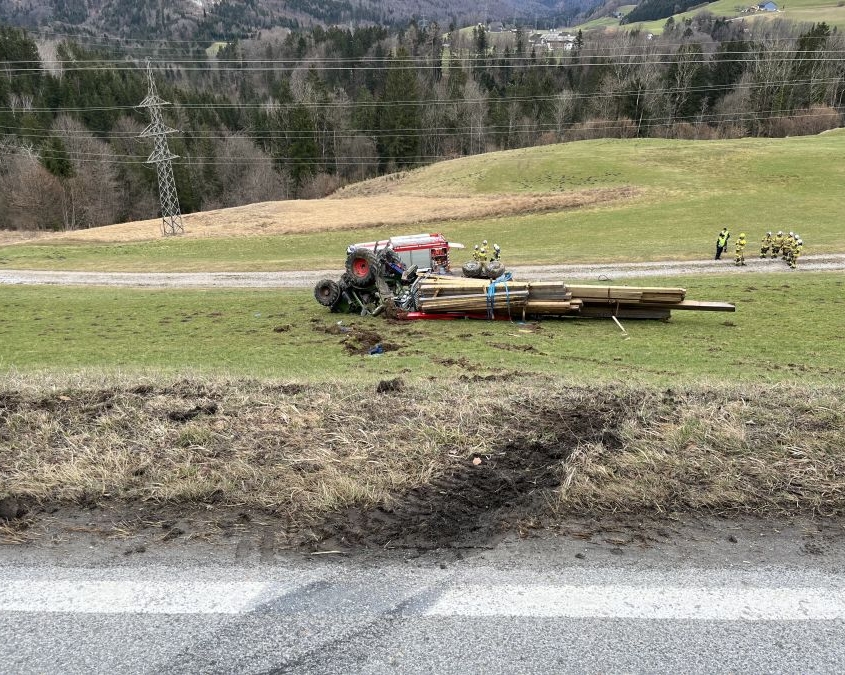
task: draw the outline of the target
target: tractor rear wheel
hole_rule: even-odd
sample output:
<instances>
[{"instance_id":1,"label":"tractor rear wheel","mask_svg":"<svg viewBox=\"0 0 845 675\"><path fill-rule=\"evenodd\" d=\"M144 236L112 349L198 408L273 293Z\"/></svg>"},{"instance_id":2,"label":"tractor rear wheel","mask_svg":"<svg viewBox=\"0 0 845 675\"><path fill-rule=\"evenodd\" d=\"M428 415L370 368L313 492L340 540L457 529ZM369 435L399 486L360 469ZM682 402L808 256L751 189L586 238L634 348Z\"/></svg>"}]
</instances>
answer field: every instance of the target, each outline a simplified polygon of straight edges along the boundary
<instances>
[{"instance_id":1,"label":"tractor rear wheel","mask_svg":"<svg viewBox=\"0 0 845 675\"><path fill-rule=\"evenodd\" d=\"M340 298L341 292L340 286L335 281L328 279L323 279L316 284L314 290L314 295L317 302L326 307L331 307L335 305Z\"/></svg>"},{"instance_id":2,"label":"tractor rear wheel","mask_svg":"<svg viewBox=\"0 0 845 675\"><path fill-rule=\"evenodd\" d=\"M370 286L374 283L376 274L377 263L375 255L370 251L366 249L356 249L347 255L346 266L347 277L352 285L359 288L365 288Z\"/></svg>"},{"instance_id":3,"label":"tractor rear wheel","mask_svg":"<svg viewBox=\"0 0 845 675\"><path fill-rule=\"evenodd\" d=\"M462 270L465 277L472 278L480 278L482 273L482 265L479 261L473 260L469 260L462 266Z\"/></svg>"}]
</instances>

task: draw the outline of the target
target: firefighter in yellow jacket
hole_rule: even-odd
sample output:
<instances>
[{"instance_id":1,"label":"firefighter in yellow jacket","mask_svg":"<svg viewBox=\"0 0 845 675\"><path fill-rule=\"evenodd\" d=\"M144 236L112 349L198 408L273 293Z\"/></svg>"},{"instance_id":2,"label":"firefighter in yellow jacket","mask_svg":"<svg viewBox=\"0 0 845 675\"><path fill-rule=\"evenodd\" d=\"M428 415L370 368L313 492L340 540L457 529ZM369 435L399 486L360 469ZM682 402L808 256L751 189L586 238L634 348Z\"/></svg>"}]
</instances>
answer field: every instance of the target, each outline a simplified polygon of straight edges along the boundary
<instances>
[{"instance_id":1,"label":"firefighter in yellow jacket","mask_svg":"<svg viewBox=\"0 0 845 675\"><path fill-rule=\"evenodd\" d=\"M784 239L781 252L782 259L788 262L790 252L794 244L795 238L794 233L790 231Z\"/></svg>"},{"instance_id":2,"label":"firefighter in yellow jacket","mask_svg":"<svg viewBox=\"0 0 845 675\"><path fill-rule=\"evenodd\" d=\"M772 231L767 231L761 241L760 258L767 258L770 250L773 244Z\"/></svg>"},{"instance_id":3,"label":"firefighter in yellow jacket","mask_svg":"<svg viewBox=\"0 0 845 675\"><path fill-rule=\"evenodd\" d=\"M771 257L772 259L777 258L780 254L783 246L784 240L784 235L782 231L778 231L776 235L773 237L772 244Z\"/></svg>"},{"instance_id":4,"label":"firefighter in yellow jacket","mask_svg":"<svg viewBox=\"0 0 845 675\"><path fill-rule=\"evenodd\" d=\"M798 259L801 254L803 247L803 242L800 237L796 239L790 260L789 265L791 269L796 269Z\"/></svg>"},{"instance_id":5,"label":"firefighter in yellow jacket","mask_svg":"<svg viewBox=\"0 0 845 675\"><path fill-rule=\"evenodd\" d=\"M742 266L746 265L745 261L744 250L747 243L745 233L740 233L739 237L736 242L735 247L735 265L739 266L742 265Z\"/></svg>"}]
</instances>

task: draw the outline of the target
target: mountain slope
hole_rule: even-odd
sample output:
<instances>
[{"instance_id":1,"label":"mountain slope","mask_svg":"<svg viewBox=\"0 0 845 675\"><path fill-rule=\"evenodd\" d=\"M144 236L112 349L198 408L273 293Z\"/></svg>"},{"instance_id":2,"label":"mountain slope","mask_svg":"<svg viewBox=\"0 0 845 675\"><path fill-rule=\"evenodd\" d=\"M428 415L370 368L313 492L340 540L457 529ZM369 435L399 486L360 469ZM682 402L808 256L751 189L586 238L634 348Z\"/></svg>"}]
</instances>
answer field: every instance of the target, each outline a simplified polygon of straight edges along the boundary
<instances>
[{"instance_id":1,"label":"mountain slope","mask_svg":"<svg viewBox=\"0 0 845 675\"><path fill-rule=\"evenodd\" d=\"M500 0L488 3L483 7L473 0L428 0L395 2L386 0L207 0L180 0L164 3L159 0L34 0L24 3L17 0L0 0L0 22L31 28L60 26L100 31L115 36L137 38L188 39L224 38L272 27L306 27L313 24L403 24L413 19L439 22L444 28L452 22L460 26L486 20L536 19L556 16L583 5L585 0L545 1Z\"/></svg>"}]
</instances>

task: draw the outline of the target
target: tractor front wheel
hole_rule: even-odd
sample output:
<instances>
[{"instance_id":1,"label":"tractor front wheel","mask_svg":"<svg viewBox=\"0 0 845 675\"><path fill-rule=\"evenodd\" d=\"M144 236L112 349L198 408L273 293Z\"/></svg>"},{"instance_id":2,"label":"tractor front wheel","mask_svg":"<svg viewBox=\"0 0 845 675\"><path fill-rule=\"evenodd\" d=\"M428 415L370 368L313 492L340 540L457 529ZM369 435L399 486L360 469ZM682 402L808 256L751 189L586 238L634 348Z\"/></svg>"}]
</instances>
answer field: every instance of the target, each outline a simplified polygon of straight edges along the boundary
<instances>
[{"instance_id":1,"label":"tractor front wheel","mask_svg":"<svg viewBox=\"0 0 845 675\"><path fill-rule=\"evenodd\" d=\"M340 286L335 281L328 279L323 279L317 283L314 289L314 295L317 302L326 307L331 307L335 305L340 298L341 292Z\"/></svg>"}]
</instances>

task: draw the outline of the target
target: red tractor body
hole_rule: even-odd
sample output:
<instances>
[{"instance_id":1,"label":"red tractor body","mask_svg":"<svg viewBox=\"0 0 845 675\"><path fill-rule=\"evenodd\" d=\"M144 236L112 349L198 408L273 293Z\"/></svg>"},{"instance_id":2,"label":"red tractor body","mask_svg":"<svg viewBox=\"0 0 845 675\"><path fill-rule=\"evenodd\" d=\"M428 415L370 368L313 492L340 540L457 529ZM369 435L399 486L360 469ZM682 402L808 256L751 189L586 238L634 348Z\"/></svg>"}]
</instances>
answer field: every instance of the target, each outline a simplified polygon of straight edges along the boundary
<instances>
[{"instance_id":1,"label":"red tractor body","mask_svg":"<svg viewBox=\"0 0 845 675\"><path fill-rule=\"evenodd\" d=\"M451 270L451 266L449 253L452 248L461 249L465 247L461 244L448 242L442 234L433 233L401 236L395 236L388 239L378 241L353 244L349 249L367 249L377 253L389 245L407 268L416 265L420 271L430 271L440 274L448 274Z\"/></svg>"}]
</instances>

